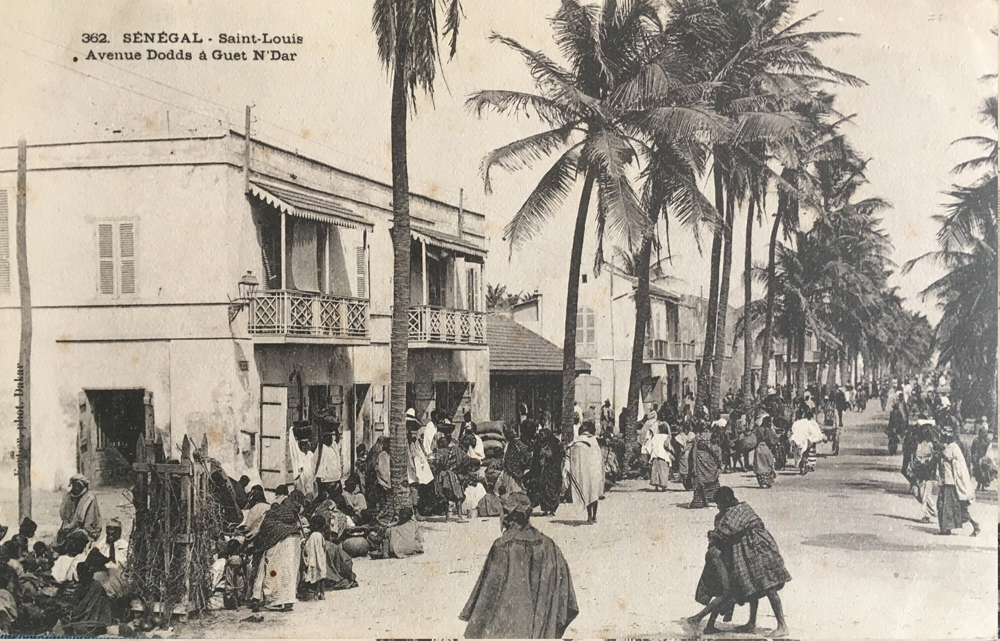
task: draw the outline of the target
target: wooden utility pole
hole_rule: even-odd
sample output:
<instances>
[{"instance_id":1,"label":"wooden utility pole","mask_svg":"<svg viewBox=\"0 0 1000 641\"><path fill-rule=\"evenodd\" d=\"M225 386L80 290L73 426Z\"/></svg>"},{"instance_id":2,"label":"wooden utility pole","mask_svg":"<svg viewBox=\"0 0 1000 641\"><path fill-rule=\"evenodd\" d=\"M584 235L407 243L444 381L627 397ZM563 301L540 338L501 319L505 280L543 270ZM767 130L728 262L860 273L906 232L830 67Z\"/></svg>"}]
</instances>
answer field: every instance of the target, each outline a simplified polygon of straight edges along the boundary
<instances>
[{"instance_id":1,"label":"wooden utility pole","mask_svg":"<svg viewBox=\"0 0 1000 641\"><path fill-rule=\"evenodd\" d=\"M245 106L245 135L244 158L244 166L243 170L244 176L244 187L245 193L249 193L250 153L251 108L250 104Z\"/></svg>"},{"instance_id":2,"label":"wooden utility pole","mask_svg":"<svg viewBox=\"0 0 1000 641\"><path fill-rule=\"evenodd\" d=\"M18 143L17 185L16 204L16 252L19 286L21 326L19 361L20 368L19 375L21 388L17 462L18 472L18 492L19 520L31 517L32 511L31 488L31 425L30 360L32 336L32 313L27 255L26 223L26 142L22 137Z\"/></svg>"}]
</instances>

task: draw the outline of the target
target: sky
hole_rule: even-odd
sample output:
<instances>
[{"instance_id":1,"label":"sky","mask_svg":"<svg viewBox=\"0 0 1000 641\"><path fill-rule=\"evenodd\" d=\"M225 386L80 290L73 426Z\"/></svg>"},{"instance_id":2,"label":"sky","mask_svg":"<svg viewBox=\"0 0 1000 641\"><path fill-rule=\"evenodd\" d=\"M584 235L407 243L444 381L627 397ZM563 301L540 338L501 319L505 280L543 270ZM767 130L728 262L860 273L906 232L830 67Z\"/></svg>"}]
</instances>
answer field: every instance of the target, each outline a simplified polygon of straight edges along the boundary
<instances>
[{"instance_id":1,"label":"sky","mask_svg":"<svg viewBox=\"0 0 1000 641\"><path fill-rule=\"evenodd\" d=\"M389 181L389 83L380 63L371 29L371 1L314 2L267 0L239 4L216 0L147 0L125 4L78 0L44 0L26 4L4 0L0 20L0 97L5 117L0 122L0 145L13 144L22 135L31 143L214 132L229 125L242 131L245 105L253 105L253 135L375 179ZM883 223L894 245L893 260L898 265L935 248L933 215L942 212L943 191L956 179L949 170L976 150L950 144L959 137L990 132L975 119L981 101L998 88L980 77L997 71L996 0L801 0L796 17L819 11L812 29L858 32L859 37L825 43L818 51L829 65L866 79L866 87L838 89L838 109L857 116L847 130L853 143L870 162L863 196L880 196L893 204ZM486 214L490 253L486 281L529 292L551 279L565 285L574 197L529 248L512 254L502 239L502 230L546 168L544 164L514 175L496 175L492 195L485 194L478 165L489 150L540 129L537 118L475 117L463 105L470 92L490 88L532 90L531 79L517 55L488 38L494 31L557 57L547 19L558 7L558 0L465 0L458 54L445 64L433 98L422 97L409 127L410 177L413 190L457 205L461 189L465 206ZM218 46L218 33L301 35L303 44L277 47L297 54L295 61L87 61L89 51L144 51L148 47L122 44L122 35L134 31L199 32L205 44L177 46L193 53L252 48ZM708 262L692 235L672 227L672 260L665 264L679 291L696 294L707 287ZM932 300L923 302L918 294L938 272L920 267L904 277L893 277L909 307L938 319ZM734 261L731 302L741 300L742 251ZM767 229L755 229L755 256L765 257ZM108 34L109 45L93 45L82 42L85 33ZM741 228L733 238L736 248L744 247Z\"/></svg>"}]
</instances>

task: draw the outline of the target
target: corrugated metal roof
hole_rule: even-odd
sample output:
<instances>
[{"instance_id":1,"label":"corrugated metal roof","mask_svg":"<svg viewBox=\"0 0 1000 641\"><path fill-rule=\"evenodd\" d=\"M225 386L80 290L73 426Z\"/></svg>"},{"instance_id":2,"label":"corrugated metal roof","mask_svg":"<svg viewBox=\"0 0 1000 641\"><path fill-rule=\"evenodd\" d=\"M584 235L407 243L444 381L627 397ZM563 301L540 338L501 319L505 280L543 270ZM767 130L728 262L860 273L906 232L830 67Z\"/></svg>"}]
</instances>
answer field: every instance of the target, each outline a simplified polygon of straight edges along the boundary
<instances>
[{"instance_id":1,"label":"corrugated metal roof","mask_svg":"<svg viewBox=\"0 0 1000 641\"><path fill-rule=\"evenodd\" d=\"M506 316L491 313L486 315L486 335L490 353L490 372L542 372L557 373L563 370L563 352L561 348ZM591 371L590 365L583 360L577 359L577 373L587 373Z\"/></svg>"},{"instance_id":2,"label":"corrugated metal roof","mask_svg":"<svg viewBox=\"0 0 1000 641\"><path fill-rule=\"evenodd\" d=\"M292 215L350 228L359 228L372 229L372 224L339 202L334 195L289 183L283 183L255 176L251 181L250 189L254 195L283 212Z\"/></svg>"}]
</instances>

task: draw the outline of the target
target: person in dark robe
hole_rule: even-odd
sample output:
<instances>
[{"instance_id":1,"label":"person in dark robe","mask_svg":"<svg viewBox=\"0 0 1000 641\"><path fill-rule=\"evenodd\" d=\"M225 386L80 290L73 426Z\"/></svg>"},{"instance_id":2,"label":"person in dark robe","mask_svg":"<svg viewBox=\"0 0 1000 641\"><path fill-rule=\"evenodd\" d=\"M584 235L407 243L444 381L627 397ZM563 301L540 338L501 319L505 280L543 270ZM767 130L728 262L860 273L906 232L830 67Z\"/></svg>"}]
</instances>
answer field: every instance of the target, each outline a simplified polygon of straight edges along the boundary
<instances>
[{"instance_id":1,"label":"person in dark robe","mask_svg":"<svg viewBox=\"0 0 1000 641\"><path fill-rule=\"evenodd\" d=\"M384 535L382 553L384 558L405 558L423 553L423 541L419 524L413 518L413 510L408 507L400 508L396 524L387 527Z\"/></svg>"},{"instance_id":2,"label":"person in dark robe","mask_svg":"<svg viewBox=\"0 0 1000 641\"><path fill-rule=\"evenodd\" d=\"M541 428L536 437L532 461L533 495L531 496L533 504L541 507L543 517L554 515L561 501L563 481L563 475L562 470L565 453L563 445L549 428Z\"/></svg>"},{"instance_id":3,"label":"person in dark robe","mask_svg":"<svg viewBox=\"0 0 1000 641\"><path fill-rule=\"evenodd\" d=\"M778 436L772 426L770 416L764 415L761 420L761 424L756 429L757 444L754 459L754 472L760 488L771 488L776 478L774 450L778 441Z\"/></svg>"},{"instance_id":4,"label":"person in dark robe","mask_svg":"<svg viewBox=\"0 0 1000 641\"><path fill-rule=\"evenodd\" d=\"M101 519L99 506L96 497L90 489L88 479L82 475L76 474L71 477L69 490L64 498L60 509L61 525L57 533L56 547L61 549L68 536L76 532L84 532L91 541L96 541L101 533Z\"/></svg>"},{"instance_id":5,"label":"person in dark robe","mask_svg":"<svg viewBox=\"0 0 1000 641\"><path fill-rule=\"evenodd\" d=\"M977 436L969 447L970 453L969 466L977 481L977 490L986 490L997 477L997 469L996 462L990 454L992 439L987 421L984 416L979 423Z\"/></svg>"},{"instance_id":6,"label":"person in dark robe","mask_svg":"<svg viewBox=\"0 0 1000 641\"><path fill-rule=\"evenodd\" d=\"M533 509L530 498L522 493L514 492L506 495L502 500L504 515L502 521L503 535L493 543L478 580L459 618L468 622L464 637L469 638L561 638L579 611L570 571L564 557L555 542L530 525L530 515Z\"/></svg>"},{"instance_id":7,"label":"person in dark robe","mask_svg":"<svg viewBox=\"0 0 1000 641\"><path fill-rule=\"evenodd\" d=\"M503 459L503 469L497 482L496 491L497 495L501 497L508 493L515 492L524 492L524 477L531 464L531 453L527 445L519 438L517 430L509 426L504 428L504 435L507 443Z\"/></svg>"},{"instance_id":8,"label":"person in dark robe","mask_svg":"<svg viewBox=\"0 0 1000 641\"><path fill-rule=\"evenodd\" d=\"M78 599L72 613L67 619L65 627L67 632L74 636L91 637L106 634L108 626L116 624L123 612L121 600L123 594L108 585L106 578L106 568L107 558L94 548L85 561L78 566L77 571L79 582L76 592Z\"/></svg>"},{"instance_id":9,"label":"person in dark robe","mask_svg":"<svg viewBox=\"0 0 1000 641\"><path fill-rule=\"evenodd\" d=\"M369 508L381 513L387 505L391 489L390 472L389 436L380 436L374 444L367 457L365 471L365 482L366 498Z\"/></svg>"},{"instance_id":10,"label":"person in dark robe","mask_svg":"<svg viewBox=\"0 0 1000 641\"><path fill-rule=\"evenodd\" d=\"M719 473L722 466L721 450L718 445L712 442L712 435L709 427L703 424L691 453L691 483L694 493L690 508L706 508L709 503L714 501L714 495L719 486Z\"/></svg>"}]
</instances>

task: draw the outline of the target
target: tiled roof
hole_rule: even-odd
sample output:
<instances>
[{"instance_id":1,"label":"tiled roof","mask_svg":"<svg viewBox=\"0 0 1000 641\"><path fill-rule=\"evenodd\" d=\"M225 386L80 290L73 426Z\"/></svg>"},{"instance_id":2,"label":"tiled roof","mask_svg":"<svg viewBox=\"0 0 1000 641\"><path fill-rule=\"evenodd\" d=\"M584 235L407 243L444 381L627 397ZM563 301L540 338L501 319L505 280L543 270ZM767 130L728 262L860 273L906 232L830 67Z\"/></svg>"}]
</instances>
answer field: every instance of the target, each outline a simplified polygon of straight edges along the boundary
<instances>
[{"instance_id":1,"label":"tiled roof","mask_svg":"<svg viewBox=\"0 0 1000 641\"><path fill-rule=\"evenodd\" d=\"M491 372L561 372L563 365L563 349L509 318L499 314L491 313L486 315L486 336L489 347ZM589 373L591 369L589 364L577 358L577 373Z\"/></svg>"}]
</instances>

